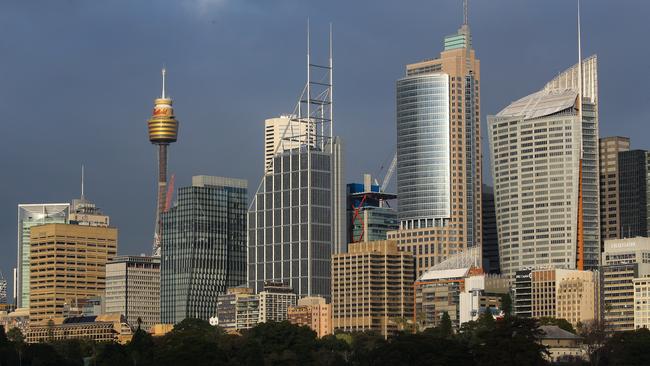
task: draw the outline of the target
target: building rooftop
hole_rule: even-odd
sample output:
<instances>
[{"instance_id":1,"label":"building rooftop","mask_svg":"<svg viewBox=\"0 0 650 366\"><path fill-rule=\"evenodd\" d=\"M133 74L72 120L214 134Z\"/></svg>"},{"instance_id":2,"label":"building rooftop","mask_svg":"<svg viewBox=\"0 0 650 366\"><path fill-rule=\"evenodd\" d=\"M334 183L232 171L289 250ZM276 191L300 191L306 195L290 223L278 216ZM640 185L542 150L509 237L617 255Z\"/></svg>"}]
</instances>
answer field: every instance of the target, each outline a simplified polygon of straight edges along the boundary
<instances>
[{"instance_id":1,"label":"building rooftop","mask_svg":"<svg viewBox=\"0 0 650 366\"><path fill-rule=\"evenodd\" d=\"M545 325L538 328L543 331L542 339L581 339L581 337L577 335L562 329L557 326L553 325Z\"/></svg>"},{"instance_id":2,"label":"building rooftop","mask_svg":"<svg viewBox=\"0 0 650 366\"><path fill-rule=\"evenodd\" d=\"M513 102L496 115L500 117L522 117L525 119L531 119L550 115L574 107L578 94L575 90L556 91L550 90L549 91L543 90L529 95Z\"/></svg>"}]
</instances>

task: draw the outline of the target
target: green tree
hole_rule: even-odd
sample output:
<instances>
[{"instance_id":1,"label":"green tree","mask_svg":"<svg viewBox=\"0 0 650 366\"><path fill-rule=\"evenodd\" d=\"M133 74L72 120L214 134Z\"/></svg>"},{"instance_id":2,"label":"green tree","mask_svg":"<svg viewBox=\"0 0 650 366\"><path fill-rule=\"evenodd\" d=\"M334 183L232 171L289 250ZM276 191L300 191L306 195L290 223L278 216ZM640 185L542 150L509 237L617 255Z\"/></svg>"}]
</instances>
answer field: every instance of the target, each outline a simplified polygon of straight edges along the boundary
<instances>
[{"instance_id":1,"label":"green tree","mask_svg":"<svg viewBox=\"0 0 650 366\"><path fill-rule=\"evenodd\" d=\"M97 356L93 365L98 366L124 366L130 364L130 360L126 351L125 347L117 343L109 342L109 343L98 344Z\"/></svg>"},{"instance_id":2,"label":"green tree","mask_svg":"<svg viewBox=\"0 0 650 366\"><path fill-rule=\"evenodd\" d=\"M154 355L154 342L152 336L138 327L131 340L126 347L126 351L134 366L142 366L153 365Z\"/></svg>"},{"instance_id":3,"label":"green tree","mask_svg":"<svg viewBox=\"0 0 650 366\"><path fill-rule=\"evenodd\" d=\"M0 366L11 365L16 364L18 360L18 356L16 350L14 346L10 341L5 333L4 326L0 325Z\"/></svg>"},{"instance_id":4,"label":"green tree","mask_svg":"<svg viewBox=\"0 0 650 366\"><path fill-rule=\"evenodd\" d=\"M286 321L281 322L273 322L261 323L254 327L244 334L244 338L246 342L250 342L258 345L264 357L264 363L267 365L303 365L312 364L315 360L313 352L318 351L318 344L315 332L308 327L294 325Z\"/></svg>"},{"instance_id":5,"label":"green tree","mask_svg":"<svg viewBox=\"0 0 650 366\"><path fill-rule=\"evenodd\" d=\"M226 354L220 346L219 342L219 338L225 335L221 328L217 328L212 326L206 321L198 319L188 318L177 324L171 332L162 337L156 351L155 364L170 365L178 366L187 365L197 366L204 365L220 365L226 363L228 359Z\"/></svg>"},{"instance_id":6,"label":"green tree","mask_svg":"<svg viewBox=\"0 0 650 366\"><path fill-rule=\"evenodd\" d=\"M600 321L591 321L585 323L579 324L578 333L583 339L583 347L589 357L591 365L595 366L600 365L600 357L601 353L600 350L604 345L607 339L607 334L604 322Z\"/></svg>"},{"instance_id":7,"label":"green tree","mask_svg":"<svg viewBox=\"0 0 650 366\"><path fill-rule=\"evenodd\" d=\"M647 349L650 345L650 331L646 328L642 328L634 331L630 331L617 333L608 339L600 350L601 356L601 364L616 366L623 366L650 365L650 354Z\"/></svg>"},{"instance_id":8,"label":"green tree","mask_svg":"<svg viewBox=\"0 0 650 366\"><path fill-rule=\"evenodd\" d=\"M494 322L493 331L485 332L490 323L487 317L483 317L483 325L477 326L475 337L469 337L472 341L470 348L478 365L518 366L523 365L546 365L544 356L547 352L545 347L540 342L542 334L537 320L532 318L522 318L511 316Z\"/></svg>"},{"instance_id":9,"label":"green tree","mask_svg":"<svg viewBox=\"0 0 650 366\"><path fill-rule=\"evenodd\" d=\"M504 313L504 314L508 316L513 314L513 305L512 298L509 292L501 296L501 309Z\"/></svg>"}]
</instances>

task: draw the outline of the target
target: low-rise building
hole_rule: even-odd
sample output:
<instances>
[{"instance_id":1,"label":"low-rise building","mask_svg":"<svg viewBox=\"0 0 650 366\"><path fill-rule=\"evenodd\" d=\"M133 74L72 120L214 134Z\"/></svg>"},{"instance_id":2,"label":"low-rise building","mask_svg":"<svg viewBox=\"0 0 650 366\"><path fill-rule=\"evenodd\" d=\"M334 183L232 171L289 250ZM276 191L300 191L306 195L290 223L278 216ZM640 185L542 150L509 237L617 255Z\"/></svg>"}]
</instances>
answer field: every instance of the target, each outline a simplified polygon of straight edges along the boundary
<instances>
[{"instance_id":1,"label":"low-rise building","mask_svg":"<svg viewBox=\"0 0 650 366\"><path fill-rule=\"evenodd\" d=\"M259 318L258 322L262 323L272 321L279 322L287 320L287 316L289 307L296 305L297 297L292 288L281 282L275 282L267 281L264 285L264 291L259 292Z\"/></svg>"},{"instance_id":2,"label":"low-rise building","mask_svg":"<svg viewBox=\"0 0 650 366\"><path fill-rule=\"evenodd\" d=\"M480 259L480 247L474 247L452 256L427 270L414 283L415 299L415 312L413 320L422 328L432 328L438 326L444 313L448 314L454 327L458 328L460 324L460 296L466 289L465 282L468 277L482 275L484 271L479 267Z\"/></svg>"},{"instance_id":3,"label":"low-rise building","mask_svg":"<svg viewBox=\"0 0 650 366\"><path fill-rule=\"evenodd\" d=\"M515 314L520 316L537 318L546 317L565 319L575 326L580 322L584 323L598 319L599 307L599 276L598 272L553 268L549 269L538 269L517 271L515 279Z\"/></svg>"},{"instance_id":4,"label":"low-rise building","mask_svg":"<svg viewBox=\"0 0 650 366\"><path fill-rule=\"evenodd\" d=\"M605 240L605 248L602 254L601 285L601 294L604 323L608 332L628 331L635 329L635 288L634 279L650 276L650 238L640 237L633 238ZM642 309L639 314L643 314Z\"/></svg>"},{"instance_id":5,"label":"low-rise building","mask_svg":"<svg viewBox=\"0 0 650 366\"><path fill-rule=\"evenodd\" d=\"M229 332L235 332L245 329L249 329L256 325L259 321L259 297L253 293L253 289L246 287L229 288L227 293L217 297L217 310L216 325L220 326Z\"/></svg>"},{"instance_id":6,"label":"low-rise building","mask_svg":"<svg viewBox=\"0 0 650 366\"><path fill-rule=\"evenodd\" d=\"M317 333L318 338L332 334L332 304L327 304L325 298L321 297L307 297L298 300L298 305L290 307L288 310L288 320L293 324L307 326Z\"/></svg>"},{"instance_id":7,"label":"low-rise building","mask_svg":"<svg viewBox=\"0 0 650 366\"><path fill-rule=\"evenodd\" d=\"M645 277L643 278L636 278L633 280L634 286L634 329L645 328L650 328L650 277Z\"/></svg>"},{"instance_id":8,"label":"low-rise building","mask_svg":"<svg viewBox=\"0 0 650 366\"><path fill-rule=\"evenodd\" d=\"M18 308L14 311L10 312L4 311L0 311L0 326L3 326L6 332L15 327L21 330L22 334L26 334L29 328L30 322L30 313L29 308Z\"/></svg>"},{"instance_id":9,"label":"low-rise building","mask_svg":"<svg viewBox=\"0 0 650 366\"><path fill-rule=\"evenodd\" d=\"M70 339L88 339L97 342L116 342L124 344L130 341L133 333L131 327L126 321L125 317L118 314L103 314L105 315L83 317L61 318L54 318L49 320L47 324L39 324L30 326L26 334L26 343L37 343Z\"/></svg>"},{"instance_id":10,"label":"low-rise building","mask_svg":"<svg viewBox=\"0 0 650 366\"><path fill-rule=\"evenodd\" d=\"M509 293L512 281L508 276L484 274L481 274L468 277L465 281L464 291L459 294L459 325L469 321L476 321L481 314L488 312L496 316L501 315L501 300L504 295Z\"/></svg>"},{"instance_id":11,"label":"low-rise building","mask_svg":"<svg viewBox=\"0 0 650 366\"><path fill-rule=\"evenodd\" d=\"M562 359L572 359L579 358L587 361L587 356L585 351L582 347L582 338L572 333L553 325L549 325L547 326L540 326L540 330L542 331L541 342L542 345L547 347L548 352L547 359L551 362L555 362L562 361Z\"/></svg>"}]
</instances>

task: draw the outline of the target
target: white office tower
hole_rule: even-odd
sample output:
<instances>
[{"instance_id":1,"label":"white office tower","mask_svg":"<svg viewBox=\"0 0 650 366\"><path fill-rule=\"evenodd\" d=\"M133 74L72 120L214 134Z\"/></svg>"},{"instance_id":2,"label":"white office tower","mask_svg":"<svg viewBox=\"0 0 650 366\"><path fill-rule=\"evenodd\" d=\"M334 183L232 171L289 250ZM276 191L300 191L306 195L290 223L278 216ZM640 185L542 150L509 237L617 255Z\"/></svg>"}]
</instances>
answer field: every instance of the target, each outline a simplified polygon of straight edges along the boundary
<instances>
[{"instance_id":1,"label":"white office tower","mask_svg":"<svg viewBox=\"0 0 650 366\"><path fill-rule=\"evenodd\" d=\"M494 187L501 273L512 275L518 270L526 268L554 267L572 269L597 269L600 262L599 188L597 58L592 56L560 74L539 91L513 102L495 116L488 116L488 130Z\"/></svg>"}]
</instances>

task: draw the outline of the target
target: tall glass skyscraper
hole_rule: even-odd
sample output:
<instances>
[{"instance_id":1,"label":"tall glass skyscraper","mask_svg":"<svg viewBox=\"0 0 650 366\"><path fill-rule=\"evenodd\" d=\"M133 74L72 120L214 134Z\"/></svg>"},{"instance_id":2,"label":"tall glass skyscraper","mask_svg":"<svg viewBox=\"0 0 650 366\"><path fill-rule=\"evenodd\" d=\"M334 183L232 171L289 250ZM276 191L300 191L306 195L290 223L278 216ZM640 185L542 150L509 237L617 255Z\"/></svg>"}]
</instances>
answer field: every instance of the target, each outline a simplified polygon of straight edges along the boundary
<instances>
[{"instance_id":1,"label":"tall glass skyscraper","mask_svg":"<svg viewBox=\"0 0 650 366\"><path fill-rule=\"evenodd\" d=\"M400 249L412 252L415 257L418 276L432 266L470 247L482 245L481 198L480 77L480 63L472 46L472 39L469 26L466 20L457 33L444 37L444 48L439 57L407 65L405 77L397 80L397 183L399 230L388 234L388 238L397 240Z\"/></svg>"},{"instance_id":2,"label":"tall glass skyscraper","mask_svg":"<svg viewBox=\"0 0 650 366\"><path fill-rule=\"evenodd\" d=\"M16 295L17 307L29 307L30 287L30 229L34 226L55 223L67 223L70 207L69 203L57 203L53 204L19 204L18 208L17 271Z\"/></svg>"},{"instance_id":3,"label":"tall glass skyscraper","mask_svg":"<svg viewBox=\"0 0 650 366\"><path fill-rule=\"evenodd\" d=\"M648 237L649 230L648 199L648 195L650 188L648 181L650 178L648 167L650 164L650 154L644 150L631 150L618 152L618 205L620 209L619 220L621 238L633 238L637 236Z\"/></svg>"},{"instance_id":4,"label":"tall glass skyscraper","mask_svg":"<svg viewBox=\"0 0 650 366\"><path fill-rule=\"evenodd\" d=\"M246 282L246 223L247 181L239 179L207 176L193 176L191 186L178 189L178 203L162 215L161 294L161 319L163 323L175 324L189 317L207 320L216 315L217 295L226 293L227 288L241 285Z\"/></svg>"},{"instance_id":5,"label":"tall glass skyscraper","mask_svg":"<svg viewBox=\"0 0 650 366\"><path fill-rule=\"evenodd\" d=\"M600 262L600 230L599 195L597 58L592 56L561 73L541 90L512 103L496 115L488 117L489 140L493 173L501 273L512 275L524 268L550 266L573 269L597 269Z\"/></svg>"}]
</instances>

